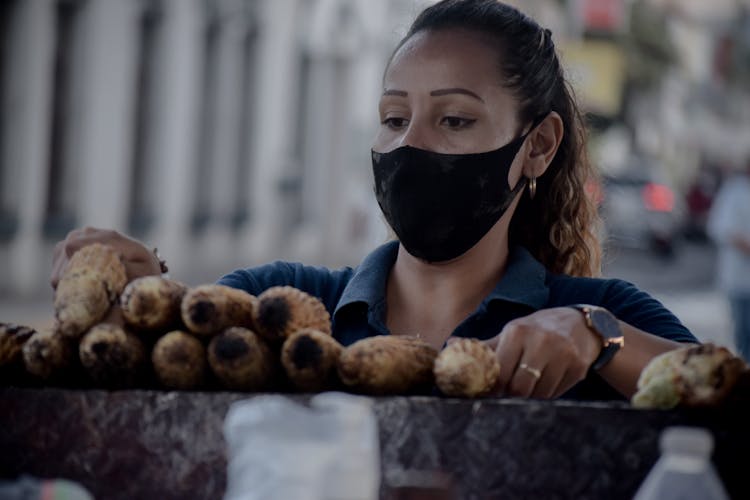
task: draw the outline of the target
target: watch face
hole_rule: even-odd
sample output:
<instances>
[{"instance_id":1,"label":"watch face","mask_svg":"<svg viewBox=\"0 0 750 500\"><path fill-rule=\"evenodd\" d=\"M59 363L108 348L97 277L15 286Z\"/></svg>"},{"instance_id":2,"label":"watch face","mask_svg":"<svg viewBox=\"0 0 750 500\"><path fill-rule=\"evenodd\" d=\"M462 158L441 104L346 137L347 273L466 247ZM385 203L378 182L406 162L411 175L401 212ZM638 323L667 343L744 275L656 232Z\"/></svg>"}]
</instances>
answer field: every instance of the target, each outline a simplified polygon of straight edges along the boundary
<instances>
[{"instance_id":1,"label":"watch face","mask_svg":"<svg viewBox=\"0 0 750 500\"><path fill-rule=\"evenodd\" d=\"M594 327L605 339L617 338L622 336L622 332L618 320L609 312L603 309L591 309L590 314L591 320Z\"/></svg>"}]
</instances>

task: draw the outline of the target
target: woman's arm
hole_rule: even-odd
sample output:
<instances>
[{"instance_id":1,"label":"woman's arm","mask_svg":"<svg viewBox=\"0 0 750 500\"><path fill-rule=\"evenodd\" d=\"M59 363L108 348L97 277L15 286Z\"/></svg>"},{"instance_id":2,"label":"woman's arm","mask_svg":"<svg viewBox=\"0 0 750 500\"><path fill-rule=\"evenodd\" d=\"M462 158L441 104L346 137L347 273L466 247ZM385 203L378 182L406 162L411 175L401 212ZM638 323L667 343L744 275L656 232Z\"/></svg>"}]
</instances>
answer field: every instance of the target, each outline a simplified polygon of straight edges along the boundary
<instances>
[{"instance_id":1,"label":"woman's arm","mask_svg":"<svg viewBox=\"0 0 750 500\"><path fill-rule=\"evenodd\" d=\"M542 310L510 322L505 326L499 335L487 341L495 350L501 366L497 389L501 393L513 396L545 398L559 397L585 378L602 349L602 337L587 326L584 315L574 307L558 307ZM628 398L635 394L638 377L650 360L661 353L678 348L683 344L647 333L623 322L619 321L625 344L607 364L599 370L600 375L613 387Z\"/></svg>"},{"instance_id":2,"label":"woman's arm","mask_svg":"<svg viewBox=\"0 0 750 500\"><path fill-rule=\"evenodd\" d=\"M636 392L638 379L643 368L656 356L665 352L682 347L684 344L652 335L627 324L619 320L624 339L624 345L614 356L611 361L601 368L599 372L603 379L622 394L629 398Z\"/></svg>"}]
</instances>

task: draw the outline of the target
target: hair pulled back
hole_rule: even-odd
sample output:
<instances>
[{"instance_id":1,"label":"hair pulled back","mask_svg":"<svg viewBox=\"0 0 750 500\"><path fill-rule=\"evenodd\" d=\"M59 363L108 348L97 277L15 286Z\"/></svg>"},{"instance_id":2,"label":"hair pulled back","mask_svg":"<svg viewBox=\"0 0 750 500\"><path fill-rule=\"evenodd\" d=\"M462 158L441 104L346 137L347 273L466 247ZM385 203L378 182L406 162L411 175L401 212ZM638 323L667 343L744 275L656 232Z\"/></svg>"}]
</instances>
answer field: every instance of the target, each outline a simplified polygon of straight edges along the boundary
<instances>
[{"instance_id":1,"label":"hair pulled back","mask_svg":"<svg viewBox=\"0 0 750 500\"><path fill-rule=\"evenodd\" d=\"M527 124L553 110L559 114L563 122L564 132L559 149L544 175L537 179L536 195L532 200L525 191L510 224L510 243L524 246L551 271L579 276L592 276L600 274L601 248L597 234L599 219L595 205L586 193L585 182L597 178L585 151L586 131L571 88L565 78L549 30L541 28L534 20L512 7L494 0L444 0L424 10L416 19L398 47L418 32L448 29L466 29L484 35L497 48L502 85L513 93L520 102L520 122Z\"/></svg>"}]
</instances>

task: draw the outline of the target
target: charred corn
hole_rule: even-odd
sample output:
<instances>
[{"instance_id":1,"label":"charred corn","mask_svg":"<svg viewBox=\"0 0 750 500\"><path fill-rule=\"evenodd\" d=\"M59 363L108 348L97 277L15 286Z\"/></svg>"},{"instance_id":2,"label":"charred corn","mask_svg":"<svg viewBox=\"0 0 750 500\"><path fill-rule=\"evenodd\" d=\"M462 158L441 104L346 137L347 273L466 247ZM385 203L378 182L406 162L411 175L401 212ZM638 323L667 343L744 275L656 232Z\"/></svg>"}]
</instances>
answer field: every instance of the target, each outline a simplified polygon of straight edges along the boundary
<instances>
[{"instance_id":1,"label":"charred corn","mask_svg":"<svg viewBox=\"0 0 750 500\"><path fill-rule=\"evenodd\" d=\"M725 348L711 344L705 344L686 347L664 353L656 357L642 370L637 384L638 390L631 401L634 406L644 408L657 408L666 409L678 406L711 406L720 404L726 400L743 374L748 372L748 365L740 358L734 355Z\"/></svg>"},{"instance_id":2,"label":"charred corn","mask_svg":"<svg viewBox=\"0 0 750 500\"><path fill-rule=\"evenodd\" d=\"M146 276L134 280L125 287L120 298L120 304L126 323L131 327L138 330L159 331L165 331L178 327L181 320L181 302L188 288L182 283L158 276Z\"/></svg>"},{"instance_id":3,"label":"charred corn","mask_svg":"<svg viewBox=\"0 0 750 500\"><path fill-rule=\"evenodd\" d=\"M259 303L255 320L255 326L259 335L272 342L282 341L295 332L307 328L317 330L326 334L331 335L331 325L330 316L324 305L319 299L293 287L287 286L271 287L258 296Z\"/></svg>"},{"instance_id":4,"label":"charred corn","mask_svg":"<svg viewBox=\"0 0 750 500\"><path fill-rule=\"evenodd\" d=\"M114 324L102 323L91 328L81 339L79 347L79 356L82 364L89 377L99 386L110 388L125 388L134 386L141 379L145 365L145 350L141 341L133 334Z\"/></svg>"},{"instance_id":5,"label":"charred corn","mask_svg":"<svg viewBox=\"0 0 750 500\"><path fill-rule=\"evenodd\" d=\"M448 396L472 398L486 395L491 391L497 380L500 370L500 365L493 351L478 339L459 339L449 345L440 352L435 361L434 370L435 381L441 392Z\"/></svg>"},{"instance_id":6,"label":"charred corn","mask_svg":"<svg viewBox=\"0 0 750 500\"><path fill-rule=\"evenodd\" d=\"M344 349L339 359L338 368L339 377L344 384L364 393L379 395L408 393L428 386L433 380L433 365L438 352L426 343L416 338L389 335L371 337L358 341Z\"/></svg>"},{"instance_id":7,"label":"charred corn","mask_svg":"<svg viewBox=\"0 0 750 500\"><path fill-rule=\"evenodd\" d=\"M288 378L297 389L310 392L319 391L332 387L335 383L337 363L343 348L330 334L311 329L303 329L294 333L284 341L281 353L281 361Z\"/></svg>"},{"instance_id":8,"label":"charred corn","mask_svg":"<svg viewBox=\"0 0 750 500\"><path fill-rule=\"evenodd\" d=\"M206 351L201 342L193 336L183 331L176 330L168 333L160 338L154 346L152 353L152 362L157 378L164 387L171 389L180 389L185 390L197 388L203 383L206 370Z\"/></svg>"},{"instance_id":9,"label":"charred corn","mask_svg":"<svg viewBox=\"0 0 750 500\"><path fill-rule=\"evenodd\" d=\"M202 285L189 290L185 295L181 303L181 315L184 323L190 331L198 335L205 336L213 335L233 326L248 327L252 326L258 299L245 291L221 285L211 284L209 285Z\"/></svg>"},{"instance_id":10,"label":"charred corn","mask_svg":"<svg viewBox=\"0 0 750 500\"><path fill-rule=\"evenodd\" d=\"M66 337L78 338L89 328L101 320L121 293L127 282L126 270L116 251L109 246L96 243L78 250L72 257L55 291L54 305L57 330Z\"/></svg>"},{"instance_id":11,"label":"charred corn","mask_svg":"<svg viewBox=\"0 0 750 500\"><path fill-rule=\"evenodd\" d=\"M268 387L275 371L277 362L267 344L252 331L241 327L233 327L226 330L212 339L208 347L208 361L212 371L224 387L234 390L249 391L261 390Z\"/></svg>"},{"instance_id":12,"label":"charred corn","mask_svg":"<svg viewBox=\"0 0 750 500\"><path fill-rule=\"evenodd\" d=\"M27 340L23 347L23 358L26 371L32 375L44 381L56 382L70 370L75 360L75 348L72 342L56 330L36 332Z\"/></svg>"},{"instance_id":13,"label":"charred corn","mask_svg":"<svg viewBox=\"0 0 750 500\"><path fill-rule=\"evenodd\" d=\"M25 343L36 331L31 328L10 323L0 323L0 386L10 383L17 383L24 379L24 367L23 354L22 350Z\"/></svg>"},{"instance_id":14,"label":"charred corn","mask_svg":"<svg viewBox=\"0 0 750 500\"><path fill-rule=\"evenodd\" d=\"M22 350L24 343L36 332L32 328L9 323L0 323L0 368L7 367L18 363L22 363Z\"/></svg>"}]
</instances>

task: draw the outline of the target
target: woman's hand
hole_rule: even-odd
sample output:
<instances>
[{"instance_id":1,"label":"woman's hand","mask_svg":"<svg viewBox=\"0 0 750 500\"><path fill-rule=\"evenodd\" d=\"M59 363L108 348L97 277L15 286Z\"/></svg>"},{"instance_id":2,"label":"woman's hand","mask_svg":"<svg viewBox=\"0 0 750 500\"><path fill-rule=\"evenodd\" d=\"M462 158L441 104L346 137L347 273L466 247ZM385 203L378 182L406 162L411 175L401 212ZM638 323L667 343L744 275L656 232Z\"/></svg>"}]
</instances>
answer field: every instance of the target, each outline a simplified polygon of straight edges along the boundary
<instances>
[{"instance_id":1,"label":"woman's hand","mask_svg":"<svg viewBox=\"0 0 750 500\"><path fill-rule=\"evenodd\" d=\"M600 352L601 342L594 333L588 329L580 312L570 307L561 307L541 310L527 316L513 320L504 327L501 333L487 342L495 351L501 366L496 391L501 394L512 396L542 398L556 398L585 378L587 371Z\"/></svg>"},{"instance_id":2,"label":"woman's hand","mask_svg":"<svg viewBox=\"0 0 750 500\"><path fill-rule=\"evenodd\" d=\"M52 274L50 280L51 286L55 289L67 266L69 260L76 251L85 246L96 242L109 245L119 252L126 269L128 281L144 276L161 274L161 268L160 263L154 252L138 241L128 237L116 231L87 227L69 232L65 239L57 243L54 249Z\"/></svg>"}]
</instances>

